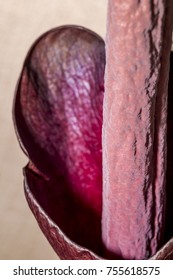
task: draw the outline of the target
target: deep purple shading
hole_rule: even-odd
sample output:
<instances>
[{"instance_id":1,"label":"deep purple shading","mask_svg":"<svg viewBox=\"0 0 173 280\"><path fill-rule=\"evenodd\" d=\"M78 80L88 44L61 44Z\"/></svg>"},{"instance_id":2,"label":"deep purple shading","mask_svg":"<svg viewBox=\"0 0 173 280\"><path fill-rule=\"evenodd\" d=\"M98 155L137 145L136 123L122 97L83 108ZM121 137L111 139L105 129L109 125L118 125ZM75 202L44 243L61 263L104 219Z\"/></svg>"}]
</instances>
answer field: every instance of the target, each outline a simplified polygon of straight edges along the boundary
<instances>
[{"instance_id":1,"label":"deep purple shading","mask_svg":"<svg viewBox=\"0 0 173 280\"><path fill-rule=\"evenodd\" d=\"M22 147L30 159L30 168L24 169L30 190L42 208L70 239L79 244L92 250L100 255L102 254L101 233L102 189L102 153L101 144L102 112L104 85L105 51L104 41L95 33L84 28L73 26L64 26L49 31L36 41L26 58L17 89L14 107L14 118L18 137Z\"/></svg>"},{"instance_id":2,"label":"deep purple shading","mask_svg":"<svg viewBox=\"0 0 173 280\"><path fill-rule=\"evenodd\" d=\"M166 195L167 193L166 200L166 222L165 229L164 242L169 240L173 235L173 52L171 52L170 61L170 71L169 75L168 94L168 107L167 128L167 152L168 150L167 157L167 164L166 183Z\"/></svg>"}]
</instances>

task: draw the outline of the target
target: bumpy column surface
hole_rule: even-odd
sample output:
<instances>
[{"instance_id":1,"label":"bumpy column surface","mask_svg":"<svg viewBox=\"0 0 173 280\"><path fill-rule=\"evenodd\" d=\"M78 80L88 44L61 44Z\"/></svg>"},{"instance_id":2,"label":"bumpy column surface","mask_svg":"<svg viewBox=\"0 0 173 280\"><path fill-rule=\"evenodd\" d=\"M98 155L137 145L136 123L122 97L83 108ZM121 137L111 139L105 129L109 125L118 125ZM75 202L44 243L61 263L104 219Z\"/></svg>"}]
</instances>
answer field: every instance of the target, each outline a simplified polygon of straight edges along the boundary
<instances>
[{"instance_id":1,"label":"bumpy column surface","mask_svg":"<svg viewBox=\"0 0 173 280\"><path fill-rule=\"evenodd\" d=\"M121 258L128 259L145 259L154 254L160 245L164 227L165 193L166 143L167 90L169 66L169 56L171 47L172 17L172 0L140 0L109 0L108 9L106 51L105 95L104 99L103 126L103 202L102 225L103 239L106 249Z\"/></svg>"}]
</instances>

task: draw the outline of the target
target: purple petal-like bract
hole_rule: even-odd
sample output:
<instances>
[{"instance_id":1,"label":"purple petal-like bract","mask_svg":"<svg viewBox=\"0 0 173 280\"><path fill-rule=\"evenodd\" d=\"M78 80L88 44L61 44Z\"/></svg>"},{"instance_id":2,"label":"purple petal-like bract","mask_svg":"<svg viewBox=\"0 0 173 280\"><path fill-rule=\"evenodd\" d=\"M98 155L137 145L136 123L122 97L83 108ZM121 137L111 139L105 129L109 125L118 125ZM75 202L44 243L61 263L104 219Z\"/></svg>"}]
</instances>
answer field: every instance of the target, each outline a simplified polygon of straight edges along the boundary
<instances>
[{"instance_id":1,"label":"purple petal-like bract","mask_svg":"<svg viewBox=\"0 0 173 280\"><path fill-rule=\"evenodd\" d=\"M30 160L30 164L25 169L25 190L31 207L35 213L29 193L33 195L34 199L54 223L58 225L65 234L74 242L91 250L98 254L102 255L101 234L102 180L102 155L101 144L102 112L104 85L105 51L104 41L95 33L86 29L75 26L62 26L48 32L36 41L27 56L18 85L14 107L14 115L17 133L23 148ZM56 245L56 250L61 256L61 251L68 255L62 248L58 250ZM41 221L40 215L35 214L39 221Z\"/></svg>"}]
</instances>

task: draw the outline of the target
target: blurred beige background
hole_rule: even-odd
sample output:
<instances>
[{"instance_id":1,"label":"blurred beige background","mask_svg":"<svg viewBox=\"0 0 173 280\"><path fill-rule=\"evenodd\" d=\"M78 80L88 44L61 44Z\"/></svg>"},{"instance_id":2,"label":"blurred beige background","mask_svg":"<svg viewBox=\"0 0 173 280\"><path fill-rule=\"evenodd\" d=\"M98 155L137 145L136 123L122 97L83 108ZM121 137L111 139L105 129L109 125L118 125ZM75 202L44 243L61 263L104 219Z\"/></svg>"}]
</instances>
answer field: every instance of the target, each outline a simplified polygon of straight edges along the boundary
<instances>
[{"instance_id":1,"label":"blurred beige background","mask_svg":"<svg viewBox=\"0 0 173 280\"><path fill-rule=\"evenodd\" d=\"M12 120L12 105L15 87L18 79L25 56L30 46L39 35L53 27L65 24L76 24L85 26L95 31L103 37L105 37L106 16L106 10L107 0L98 0L96 1L90 0L15 0L0 0L0 9L1 13L0 20L0 131L0 228L0 259L58 259L40 230L26 202L23 191L23 184L22 167L26 165L27 160L19 147L14 131Z\"/></svg>"}]
</instances>

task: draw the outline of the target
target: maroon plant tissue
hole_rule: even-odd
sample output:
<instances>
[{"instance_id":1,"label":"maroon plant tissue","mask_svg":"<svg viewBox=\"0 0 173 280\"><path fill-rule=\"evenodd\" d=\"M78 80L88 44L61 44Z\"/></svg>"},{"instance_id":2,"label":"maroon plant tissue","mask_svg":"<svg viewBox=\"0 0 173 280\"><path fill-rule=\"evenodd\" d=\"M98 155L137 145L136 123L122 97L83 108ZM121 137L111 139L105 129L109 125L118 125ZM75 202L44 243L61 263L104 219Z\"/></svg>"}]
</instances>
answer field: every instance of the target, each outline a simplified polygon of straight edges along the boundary
<instances>
[{"instance_id":1,"label":"maroon plant tissue","mask_svg":"<svg viewBox=\"0 0 173 280\"><path fill-rule=\"evenodd\" d=\"M62 26L51 30L41 36L31 48L25 60L21 75L17 86L13 109L13 116L15 128L20 145L29 158L29 163L24 169L24 187L27 201L43 232L58 255L62 259L173 259L173 174L173 115L172 111L173 101L173 55L170 56L173 13L173 4L172 0L162 1L108 0L108 8L106 43L95 33L85 28L72 25Z\"/></svg>"}]
</instances>

